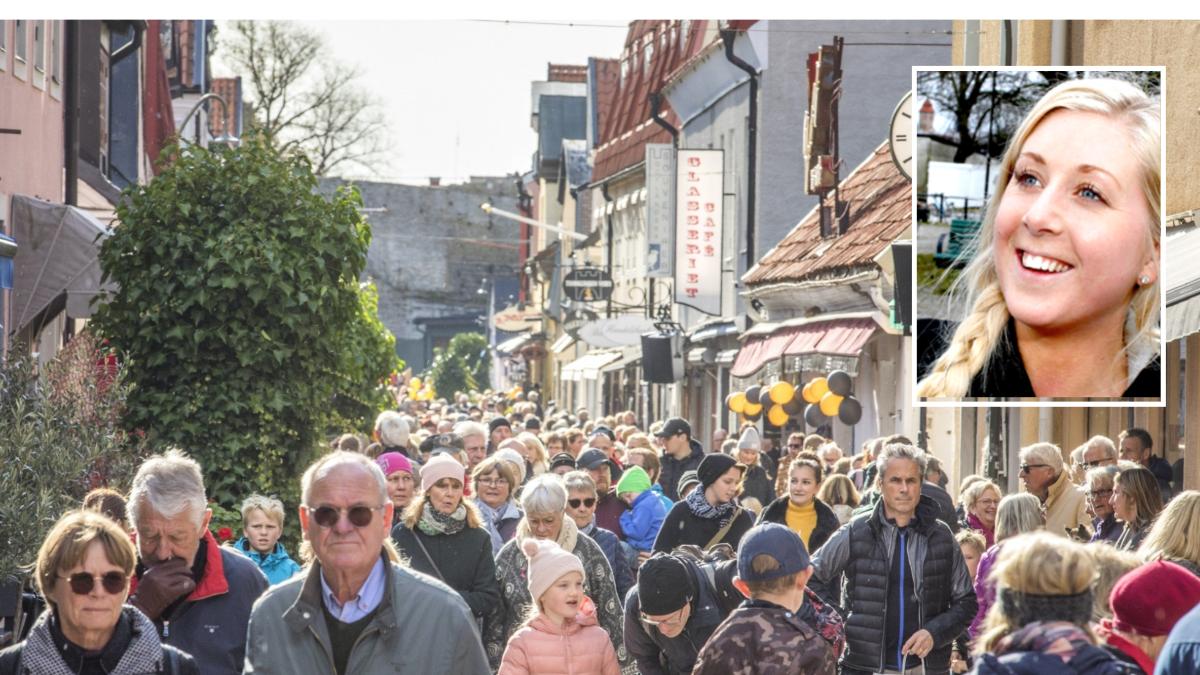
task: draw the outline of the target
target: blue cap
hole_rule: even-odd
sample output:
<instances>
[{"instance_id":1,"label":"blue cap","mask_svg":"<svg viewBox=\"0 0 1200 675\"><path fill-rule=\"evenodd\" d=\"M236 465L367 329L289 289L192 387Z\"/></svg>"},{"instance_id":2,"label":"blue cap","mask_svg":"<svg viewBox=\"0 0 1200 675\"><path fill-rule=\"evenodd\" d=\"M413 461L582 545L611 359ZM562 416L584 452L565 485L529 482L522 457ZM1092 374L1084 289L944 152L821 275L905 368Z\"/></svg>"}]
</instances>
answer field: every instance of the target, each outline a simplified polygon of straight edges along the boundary
<instances>
[{"instance_id":1,"label":"blue cap","mask_svg":"<svg viewBox=\"0 0 1200 675\"><path fill-rule=\"evenodd\" d=\"M800 536L788 527L777 523L764 523L754 527L743 536L738 548L738 577L747 582L767 581L795 574L808 568L811 563L808 553ZM773 557L779 565L777 569L759 573L754 573L751 562L754 558L764 554Z\"/></svg>"}]
</instances>

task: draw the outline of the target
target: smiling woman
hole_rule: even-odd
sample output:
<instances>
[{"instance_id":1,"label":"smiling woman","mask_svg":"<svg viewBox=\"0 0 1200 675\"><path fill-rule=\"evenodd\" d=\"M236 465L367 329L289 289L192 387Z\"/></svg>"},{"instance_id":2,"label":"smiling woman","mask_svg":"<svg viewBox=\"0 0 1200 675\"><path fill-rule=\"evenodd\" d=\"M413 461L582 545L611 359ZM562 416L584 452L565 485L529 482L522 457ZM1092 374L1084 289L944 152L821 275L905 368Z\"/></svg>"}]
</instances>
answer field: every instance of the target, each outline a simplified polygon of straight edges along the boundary
<instances>
[{"instance_id":1,"label":"smiling woman","mask_svg":"<svg viewBox=\"0 0 1200 675\"><path fill-rule=\"evenodd\" d=\"M960 280L971 309L945 345L921 346L941 355L917 387L919 397L1160 397L1159 370L1161 119L1160 103L1132 84L1113 79L1069 80L1051 89L1026 115L1004 154L995 195L990 202L971 259Z\"/></svg>"}]
</instances>

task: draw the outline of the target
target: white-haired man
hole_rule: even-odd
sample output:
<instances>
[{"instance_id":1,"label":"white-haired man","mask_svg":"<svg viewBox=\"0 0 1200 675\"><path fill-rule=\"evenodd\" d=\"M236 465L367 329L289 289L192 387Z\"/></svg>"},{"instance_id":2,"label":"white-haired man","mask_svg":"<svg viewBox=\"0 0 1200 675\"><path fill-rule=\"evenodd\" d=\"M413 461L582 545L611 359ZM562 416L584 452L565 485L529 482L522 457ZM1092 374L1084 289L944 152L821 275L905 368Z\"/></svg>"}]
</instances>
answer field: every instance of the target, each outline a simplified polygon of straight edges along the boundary
<instances>
[{"instance_id":1,"label":"white-haired man","mask_svg":"<svg viewBox=\"0 0 1200 675\"><path fill-rule=\"evenodd\" d=\"M1046 512L1046 531L1059 536L1067 536L1067 531L1078 532L1081 526L1090 533L1090 519L1087 514L1086 494L1071 482L1065 468L1061 451L1058 446L1051 443L1037 443L1021 449L1019 454L1020 476L1024 483L1027 491L1040 499Z\"/></svg>"},{"instance_id":2,"label":"white-haired man","mask_svg":"<svg viewBox=\"0 0 1200 675\"><path fill-rule=\"evenodd\" d=\"M136 536L140 556L134 577L130 581L130 602L157 625L161 641L193 656L203 675L234 675L242 672L247 627L254 602L268 588L268 580L254 562L232 550L220 547L208 528L210 518L200 465L181 451L172 450L143 462L134 479L127 508Z\"/></svg>"},{"instance_id":3,"label":"white-haired man","mask_svg":"<svg viewBox=\"0 0 1200 675\"><path fill-rule=\"evenodd\" d=\"M404 673L463 673L469 675L488 675L488 664L471 611L459 594L445 584L400 565L393 550L385 547L394 508L387 496L385 477L376 463L360 454L337 451L319 459L303 475L300 517L305 539L310 542L315 560L306 572L270 590L255 607L248 631L245 672L263 675L366 675Z\"/></svg>"},{"instance_id":4,"label":"white-haired man","mask_svg":"<svg viewBox=\"0 0 1200 675\"><path fill-rule=\"evenodd\" d=\"M488 456L488 429L480 423L472 421L464 421L458 423L454 428L454 433L463 439L464 449L468 459L467 472L469 475L478 464Z\"/></svg>"}]
</instances>

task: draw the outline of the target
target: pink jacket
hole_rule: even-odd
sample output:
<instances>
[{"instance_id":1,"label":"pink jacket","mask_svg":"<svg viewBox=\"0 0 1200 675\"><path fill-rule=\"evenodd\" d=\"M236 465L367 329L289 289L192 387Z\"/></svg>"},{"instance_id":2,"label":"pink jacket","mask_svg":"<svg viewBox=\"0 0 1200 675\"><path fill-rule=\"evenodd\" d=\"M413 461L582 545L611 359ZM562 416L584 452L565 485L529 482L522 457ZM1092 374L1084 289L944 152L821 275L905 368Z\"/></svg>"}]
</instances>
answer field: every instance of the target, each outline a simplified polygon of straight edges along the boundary
<instances>
[{"instance_id":1,"label":"pink jacket","mask_svg":"<svg viewBox=\"0 0 1200 675\"><path fill-rule=\"evenodd\" d=\"M508 642L497 675L621 675L615 650L608 635L598 624L592 602L586 598L575 618L565 620L562 626L557 626L545 616L540 614L527 625L514 633Z\"/></svg>"}]
</instances>

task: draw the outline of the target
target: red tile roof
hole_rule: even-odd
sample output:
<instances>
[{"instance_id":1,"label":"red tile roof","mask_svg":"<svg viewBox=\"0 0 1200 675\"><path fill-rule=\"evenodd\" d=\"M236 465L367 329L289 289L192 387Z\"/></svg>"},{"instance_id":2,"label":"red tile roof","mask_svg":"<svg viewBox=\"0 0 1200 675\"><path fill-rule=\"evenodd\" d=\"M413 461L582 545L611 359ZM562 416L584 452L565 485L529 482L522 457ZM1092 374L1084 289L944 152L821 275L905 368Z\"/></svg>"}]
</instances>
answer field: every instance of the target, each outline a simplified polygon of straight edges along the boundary
<instances>
[{"instance_id":1,"label":"red tile roof","mask_svg":"<svg viewBox=\"0 0 1200 675\"><path fill-rule=\"evenodd\" d=\"M239 78L233 77L229 78L213 78L211 84L212 92L222 97L228 105L233 118L226 121L225 107L221 105L219 101L211 101L209 108L209 122L210 134L214 137L222 135L227 131L232 135L238 135L237 122Z\"/></svg>"},{"instance_id":2,"label":"red tile roof","mask_svg":"<svg viewBox=\"0 0 1200 675\"><path fill-rule=\"evenodd\" d=\"M887 143L883 142L870 157L841 183L841 200L851 208L851 223L847 232L832 239L832 246L817 252L826 241L821 238L818 209L814 208L776 247L769 252L742 279L749 286L801 280L814 275L844 270L872 263L911 223L911 185L894 166ZM826 198L826 204L832 206L833 192Z\"/></svg>"},{"instance_id":3,"label":"red tile roof","mask_svg":"<svg viewBox=\"0 0 1200 675\"><path fill-rule=\"evenodd\" d=\"M586 82L587 76L587 66L583 65L576 65L552 64L548 64L548 81L569 82L581 83Z\"/></svg>"},{"instance_id":4,"label":"red tile roof","mask_svg":"<svg viewBox=\"0 0 1200 675\"><path fill-rule=\"evenodd\" d=\"M649 143L668 143L672 138L667 131L652 121L648 94L661 91L668 75L701 50L707 20L689 20L687 35L681 35L682 21L639 20L631 22L620 66L626 69L626 76L619 83L607 119L599 126L598 145L592 182L598 182L644 160L644 144ZM664 98L660 112L664 120L678 128L680 121ZM652 45L649 70L644 66L647 45ZM675 39L671 41L672 28ZM668 37L664 44L664 32Z\"/></svg>"},{"instance_id":5,"label":"red tile roof","mask_svg":"<svg viewBox=\"0 0 1200 675\"><path fill-rule=\"evenodd\" d=\"M594 90L597 115L597 128L595 132L595 144L600 146L599 132L608 123L619 84L619 59L607 59L593 58L595 74Z\"/></svg>"}]
</instances>

